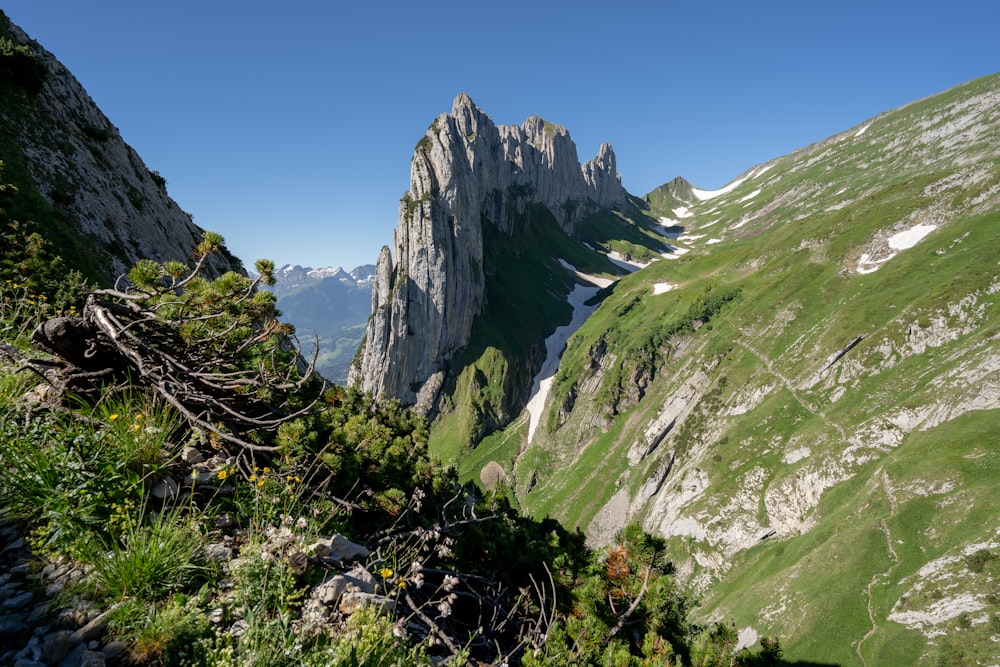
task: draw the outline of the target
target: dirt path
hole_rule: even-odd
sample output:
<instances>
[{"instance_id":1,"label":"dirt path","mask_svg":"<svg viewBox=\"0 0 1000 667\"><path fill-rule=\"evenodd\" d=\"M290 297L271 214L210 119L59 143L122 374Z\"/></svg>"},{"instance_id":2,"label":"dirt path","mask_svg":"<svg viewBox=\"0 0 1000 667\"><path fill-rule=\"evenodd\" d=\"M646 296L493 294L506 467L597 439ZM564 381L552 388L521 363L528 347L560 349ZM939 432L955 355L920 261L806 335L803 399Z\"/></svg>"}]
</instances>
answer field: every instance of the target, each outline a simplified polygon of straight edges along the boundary
<instances>
[{"instance_id":1,"label":"dirt path","mask_svg":"<svg viewBox=\"0 0 1000 667\"><path fill-rule=\"evenodd\" d=\"M847 441L847 434L840 425L830 420L822 410L812 405L800 397L795 386L773 363L768 357L758 350L747 340L743 337L735 339L736 343L758 358L772 375L780 380L785 389L789 392L795 401L805 410L823 420L826 425L836 431L845 442Z\"/></svg>"},{"instance_id":2,"label":"dirt path","mask_svg":"<svg viewBox=\"0 0 1000 667\"><path fill-rule=\"evenodd\" d=\"M872 590L880 578L887 581L893 570L899 563L899 558L894 548L890 531L887 523L895 514L897 506L888 475L881 467L878 472L880 485L889 504L890 510L889 515L880 520L880 527L885 537L888 550L893 560L893 564L883 573L875 573L867 586L867 611L871 627L855 645L855 652L859 659L862 667L869 667L861 652L862 644L877 632L878 626L872 608Z\"/></svg>"}]
</instances>

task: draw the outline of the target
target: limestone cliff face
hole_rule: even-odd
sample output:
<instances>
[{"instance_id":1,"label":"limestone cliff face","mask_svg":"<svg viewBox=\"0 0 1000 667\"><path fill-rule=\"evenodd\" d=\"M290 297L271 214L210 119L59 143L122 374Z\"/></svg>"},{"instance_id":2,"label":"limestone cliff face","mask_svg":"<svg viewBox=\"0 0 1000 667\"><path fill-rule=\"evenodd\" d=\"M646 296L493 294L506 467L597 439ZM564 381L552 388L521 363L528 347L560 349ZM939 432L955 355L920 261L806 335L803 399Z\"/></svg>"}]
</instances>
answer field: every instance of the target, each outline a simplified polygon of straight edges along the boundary
<instances>
[{"instance_id":1,"label":"limestone cliff face","mask_svg":"<svg viewBox=\"0 0 1000 667\"><path fill-rule=\"evenodd\" d=\"M608 144L603 145L596 159L581 166L574 143L564 128L531 116L520 126L497 125L463 93L455 99L451 112L438 116L417 146L412 160L410 187L401 200L399 221L391 250L383 248L377 264L371 318L362 352L350 378L379 397L393 397L427 411L434 405L449 359L468 342L474 319L483 309L485 296L483 225L494 225L509 235L513 231L511 212L522 212L530 204L544 204L567 233L573 234L582 217L596 208L610 209L627 205L628 198L617 174L614 153Z\"/></svg>"},{"instance_id":2,"label":"limestone cliff face","mask_svg":"<svg viewBox=\"0 0 1000 667\"><path fill-rule=\"evenodd\" d=\"M101 256L88 259L110 281L141 259L190 261L192 248L201 240L203 230L167 195L165 183L155 172L151 172L70 72L55 57L0 14L0 19L13 40L29 47L48 72L39 91L24 92L13 89L0 103L0 122L4 127L8 177L23 166L36 190L54 210L54 219L62 220L71 231L86 238L86 246ZM229 269L244 270L239 260L232 256L213 257L209 269L216 274Z\"/></svg>"}]
</instances>

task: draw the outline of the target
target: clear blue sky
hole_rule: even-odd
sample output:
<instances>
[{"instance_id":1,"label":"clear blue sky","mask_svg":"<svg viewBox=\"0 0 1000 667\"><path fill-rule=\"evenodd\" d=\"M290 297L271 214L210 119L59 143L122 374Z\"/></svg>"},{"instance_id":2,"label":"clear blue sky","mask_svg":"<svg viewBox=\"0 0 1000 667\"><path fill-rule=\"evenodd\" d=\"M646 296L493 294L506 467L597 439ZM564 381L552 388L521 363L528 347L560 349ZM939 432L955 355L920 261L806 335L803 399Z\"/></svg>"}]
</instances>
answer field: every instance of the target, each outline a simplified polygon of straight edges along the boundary
<instances>
[{"instance_id":1,"label":"clear blue sky","mask_svg":"<svg viewBox=\"0 0 1000 667\"><path fill-rule=\"evenodd\" d=\"M316 267L373 263L382 244L390 246L401 194L408 188L411 151L432 120L463 90L499 124L519 124L532 113L567 127L584 162L606 141L613 145L625 188L639 196L680 174L706 190L720 187L750 167L846 129L878 113L1000 69L1000 2L994 0L935 2L904 0L617 1L381 2L182 0L0 0L0 8L69 68L148 165L166 177L170 194L201 226L224 234L231 249L249 264L259 257Z\"/></svg>"}]
</instances>

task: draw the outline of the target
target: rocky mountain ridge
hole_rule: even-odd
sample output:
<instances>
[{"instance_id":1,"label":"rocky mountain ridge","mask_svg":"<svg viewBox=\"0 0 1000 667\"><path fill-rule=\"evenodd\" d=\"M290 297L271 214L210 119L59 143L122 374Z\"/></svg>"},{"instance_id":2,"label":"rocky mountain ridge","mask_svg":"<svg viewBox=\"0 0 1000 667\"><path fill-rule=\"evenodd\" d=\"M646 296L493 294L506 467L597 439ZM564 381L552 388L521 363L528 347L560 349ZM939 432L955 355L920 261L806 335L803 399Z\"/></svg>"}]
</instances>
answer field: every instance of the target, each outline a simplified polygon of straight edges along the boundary
<instances>
[{"instance_id":1,"label":"rocky mountain ridge","mask_svg":"<svg viewBox=\"0 0 1000 667\"><path fill-rule=\"evenodd\" d=\"M201 240L203 231L167 194L165 178L149 169L74 77L55 57L0 13L0 32L17 44L28 47L45 73L36 90L28 90L9 82L0 102L0 140L6 180L20 187L23 196L36 203L31 213L65 256L80 264L90 274L112 282L140 259L189 261L193 247ZM232 269L244 271L239 259L224 253L210 262L210 272L217 273ZM69 238L82 236L76 247L61 247Z\"/></svg>"},{"instance_id":2,"label":"rocky mountain ridge","mask_svg":"<svg viewBox=\"0 0 1000 667\"><path fill-rule=\"evenodd\" d=\"M433 412L452 358L468 344L476 317L482 313L487 300L487 239L495 231L511 238L518 223L533 205L543 207L566 235L574 235L583 218L597 210L625 209L630 206L629 197L620 182L613 151L608 143L602 146L596 159L580 166L575 145L565 129L532 116L520 126L497 125L463 93L455 99L451 112L437 117L416 147L411 167L411 186L401 199L399 223L394 235L393 249L382 248L377 264L370 319L359 363L351 375L367 390L381 397L395 397L425 412Z\"/></svg>"},{"instance_id":3,"label":"rocky mountain ridge","mask_svg":"<svg viewBox=\"0 0 1000 667\"><path fill-rule=\"evenodd\" d=\"M332 278L339 280L342 284L353 287L369 287L374 283L375 266L371 264L361 265L348 272L340 266L332 266L317 268L288 264L276 270L275 274L276 280L290 288L305 285L310 282Z\"/></svg>"}]
</instances>

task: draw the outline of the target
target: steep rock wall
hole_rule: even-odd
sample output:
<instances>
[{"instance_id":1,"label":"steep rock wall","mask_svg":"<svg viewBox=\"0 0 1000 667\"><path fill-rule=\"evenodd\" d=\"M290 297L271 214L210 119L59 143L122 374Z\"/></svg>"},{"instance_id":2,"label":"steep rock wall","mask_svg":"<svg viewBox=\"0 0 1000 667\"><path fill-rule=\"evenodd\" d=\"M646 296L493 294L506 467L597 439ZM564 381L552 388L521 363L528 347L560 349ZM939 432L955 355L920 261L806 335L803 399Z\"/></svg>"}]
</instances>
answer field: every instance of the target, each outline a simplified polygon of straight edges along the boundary
<instances>
[{"instance_id":1,"label":"steep rock wall","mask_svg":"<svg viewBox=\"0 0 1000 667\"><path fill-rule=\"evenodd\" d=\"M17 155L3 155L4 162L18 161L27 171L36 190L70 229L88 239L88 246L102 256L88 259L109 280L114 280L139 259L188 261L203 232L166 192L165 182L147 167L72 74L55 56L1 16L13 40L29 47L48 72L38 92L8 95L0 106L0 119ZM239 260L227 254L210 258L209 272L244 271Z\"/></svg>"},{"instance_id":2,"label":"steep rock wall","mask_svg":"<svg viewBox=\"0 0 1000 667\"><path fill-rule=\"evenodd\" d=\"M371 319L351 381L381 397L393 397L426 411L434 406L450 358L467 344L474 320L485 306L484 225L494 225L506 233L512 233L512 213L521 212L530 204L542 203L570 235L584 215L597 208L610 209L627 205L628 197L617 174L614 154L609 144L602 145L598 157L581 167L573 141L565 129L531 116L520 126L497 125L463 93L455 99L451 112L438 116L416 148L411 165L411 186L401 199L399 222L393 238L393 251L383 248L377 264Z\"/></svg>"}]
</instances>

